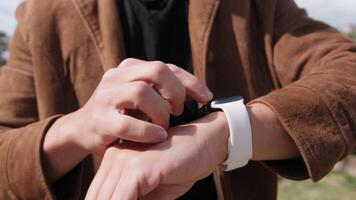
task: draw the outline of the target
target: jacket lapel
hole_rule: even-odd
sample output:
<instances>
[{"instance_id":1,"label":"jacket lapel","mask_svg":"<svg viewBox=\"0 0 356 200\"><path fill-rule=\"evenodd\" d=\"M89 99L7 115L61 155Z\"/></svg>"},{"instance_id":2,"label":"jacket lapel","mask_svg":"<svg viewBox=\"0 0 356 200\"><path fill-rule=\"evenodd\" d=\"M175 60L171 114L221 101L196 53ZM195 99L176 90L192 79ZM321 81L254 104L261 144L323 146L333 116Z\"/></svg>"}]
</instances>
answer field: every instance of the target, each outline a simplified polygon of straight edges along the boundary
<instances>
[{"instance_id":1,"label":"jacket lapel","mask_svg":"<svg viewBox=\"0 0 356 200\"><path fill-rule=\"evenodd\" d=\"M101 61L104 71L117 66L125 57L125 50L122 30L121 29L120 17L118 12L117 1L115 0L73 0L79 13L87 28L95 44L97 50L100 57Z\"/></svg>"},{"instance_id":2,"label":"jacket lapel","mask_svg":"<svg viewBox=\"0 0 356 200\"><path fill-rule=\"evenodd\" d=\"M210 38L212 26L218 9L219 8L220 0L190 0L189 11L189 31L191 44L194 73L199 79L206 83L207 79L207 56ZM217 191L218 199L224 199L224 197L221 179L222 175L222 171L219 167L214 173L214 178Z\"/></svg>"},{"instance_id":3,"label":"jacket lapel","mask_svg":"<svg viewBox=\"0 0 356 200\"><path fill-rule=\"evenodd\" d=\"M123 35L121 28L120 18L117 5L115 0L73 0L79 13L87 28L94 42L102 63L104 71L117 66L125 57L125 49ZM206 81L206 61L211 29L214 21L215 16L219 6L220 0L190 0L188 22L189 20L189 32L191 44L193 65L195 75L204 82ZM222 188L220 180L221 173L214 173L219 199L223 199ZM97 169L100 164L100 158L94 158L95 168Z\"/></svg>"},{"instance_id":4,"label":"jacket lapel","mask_svg":"<svg viewBox=\"0 0 356 200\"><path fill-rule=\"evenodd\" d=\"M105 71L110 68L115 67L126 57L125 52L123 36L117 4L117 0L73 0L79 13L87 28L96 46L96 48L100 56L101 62ZM206 58L208 45L211 29L220 0L190 0L189 11L189 28L191 44L194 72L202 81L206 81Z\"/></svg>"},{"instance_id":5,"label":"jacket lapel","mask_svg":"<svg viewBox=\"0 0 356 200\"><path fill-rule=\"evenodd\" d=\"M191 44L193 65L195 75L204 82L206 81L206 58L209 39L211 30L213 23L220 1L221 0L190 0L188 22L189 20L189 31Z\"/></svg>"}]
</instances>

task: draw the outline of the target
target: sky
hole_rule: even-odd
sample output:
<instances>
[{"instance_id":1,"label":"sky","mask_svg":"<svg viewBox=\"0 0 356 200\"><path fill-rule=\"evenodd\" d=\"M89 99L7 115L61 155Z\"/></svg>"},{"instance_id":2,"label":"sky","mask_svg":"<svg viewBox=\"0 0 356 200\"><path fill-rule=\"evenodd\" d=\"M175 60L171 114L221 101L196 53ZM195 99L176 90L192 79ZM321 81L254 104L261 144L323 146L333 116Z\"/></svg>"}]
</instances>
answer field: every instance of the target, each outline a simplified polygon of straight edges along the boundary
<instances>
[{"instance_id":1,"label":"sky","mask_svg":"<svg viewBox=\"0 0 356 200\"><path fill-rule=\"evenodd\" d=\"M299 6L306 8L310 16L317 19L324 21L340 29L350 24L356 24L356 0L295 0ZM16 25L16 21L14 16L14 12L17 6L22 0L0 0L0 30L4 31L11 35Z\"/></svg>"}]
</instances>

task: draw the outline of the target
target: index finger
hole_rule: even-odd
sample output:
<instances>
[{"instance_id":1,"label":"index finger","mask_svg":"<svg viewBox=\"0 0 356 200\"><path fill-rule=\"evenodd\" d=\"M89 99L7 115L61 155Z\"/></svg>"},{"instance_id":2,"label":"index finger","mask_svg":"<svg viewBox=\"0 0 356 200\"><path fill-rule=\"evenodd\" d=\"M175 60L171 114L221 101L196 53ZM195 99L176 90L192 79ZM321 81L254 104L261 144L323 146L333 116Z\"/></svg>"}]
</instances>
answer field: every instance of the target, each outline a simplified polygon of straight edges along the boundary
<instances>
[{"instance_id":1,"label":"index finger","mask_svg":"<svg viewBox=\"0 0 356 200\"><path fill-rule=\"evenodd\" d=\"M208 89L208 87L204 84L195 76L181 68L175 65L171 64L166 64L170 69L178 78L179 79L186 90L186 94L194 100L200 103L207 103L212 100L213 96L212 92Z\"/></svg>"}]
</instances>

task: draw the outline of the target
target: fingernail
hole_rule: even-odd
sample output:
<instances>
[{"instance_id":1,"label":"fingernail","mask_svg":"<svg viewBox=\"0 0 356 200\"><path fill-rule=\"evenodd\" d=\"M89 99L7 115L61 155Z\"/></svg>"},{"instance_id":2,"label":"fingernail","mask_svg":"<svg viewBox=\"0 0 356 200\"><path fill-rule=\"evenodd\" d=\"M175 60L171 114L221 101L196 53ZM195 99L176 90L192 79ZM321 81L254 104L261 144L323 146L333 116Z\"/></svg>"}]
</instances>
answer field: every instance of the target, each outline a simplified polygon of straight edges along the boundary
<instances>
[{"instance_id":1,"label":"fingernail","mask_svg":"<svg viewBox=\"0 0 356 200\"><path fill-rule=\"evenodd\" d=\"M165 140L167 138L167 134L166 130L163 129L159 131L158 134L160 140Z\"/></svg>"}]
</instances>

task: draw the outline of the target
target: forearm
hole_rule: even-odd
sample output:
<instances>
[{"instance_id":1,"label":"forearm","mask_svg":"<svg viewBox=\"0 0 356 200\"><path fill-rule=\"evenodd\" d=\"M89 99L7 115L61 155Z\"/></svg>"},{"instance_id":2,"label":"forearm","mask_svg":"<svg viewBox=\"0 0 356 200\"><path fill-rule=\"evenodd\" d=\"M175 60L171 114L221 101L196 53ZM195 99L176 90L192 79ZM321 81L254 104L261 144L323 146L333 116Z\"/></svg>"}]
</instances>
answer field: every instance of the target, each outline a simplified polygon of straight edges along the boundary
<instances>
[{"instance_id":1,"label":"forearm","mask_svg":"<svg viewBox=\"0 0 356 200\"><path fill-rule=\"evenodd\" d=\"M255 104L248 105L247 108L249 115L251 124L253 144L253 156L252 160L280 160L297 158L300 154L295 144L292 139L284 129L272 110L267 106L263 104L259 103L253 103Z\"/></svg>"},{"instance_id":2,"label":"forearm","mask_svg":"<svg viewBox=\"0 0 356 200\"><path fill-rule=\"evenodd\" d=\"M72 127L72 122L70 117L71 113L57 120L48 131L45 137L43 145L43 152L44 162L46 173L50 183L54 183L55 182L66 174L78 164L82 160L89 154L88 152L75 143L73 137L70 132L74 131Z\"/></svg>"}]
</instances>

